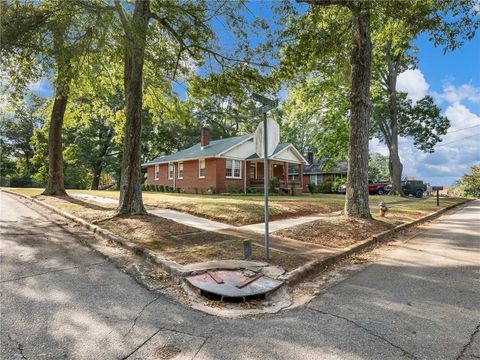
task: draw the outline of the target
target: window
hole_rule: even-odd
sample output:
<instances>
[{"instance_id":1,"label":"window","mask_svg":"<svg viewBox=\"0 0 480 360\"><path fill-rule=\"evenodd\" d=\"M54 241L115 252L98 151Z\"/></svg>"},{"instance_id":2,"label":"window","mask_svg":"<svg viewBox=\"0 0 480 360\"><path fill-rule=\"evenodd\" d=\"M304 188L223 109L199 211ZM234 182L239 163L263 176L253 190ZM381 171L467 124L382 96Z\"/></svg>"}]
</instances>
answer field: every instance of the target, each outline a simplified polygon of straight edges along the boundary
<instances>
[{"instance_id":1,"label":"window","mask_svg":"<svg viewBox=\"0 0 480 360\"><path fill-rule=\"evenodd\" d=\"M154 178L155 180L159 180L160 170L159 171L160 167L159 164L155 164L154 174Z\"/></svg>"},{"instance_id":2,"label":"window","mask_svg":"<svg viewBox=\"0 0 480 360\"><path fill-rule=\"evenodd\" d=\"M226 162L226 177L229 178L241 178L241 161L239 160L235 160L227 159Z\"/></svg>"},{"instance_id":3,"label":"window","mask_svg":"<svg viewBox=\"0 0 480 360\"><path fill-rule=\"evenodd\" d=\"M205 159L199 159L199 178L204 178L205 176Z\"/></svg>"},{"instance_id":4,"label":"window","mask_svg":"<svg viewBox=\"0 0 480 360\"><path fill-rule=\"evenodd\" d=\"M174 175L174 165L173 163L169 163L168 165L169 169L168 177L169 179L173 179Z\"/></svg>"},{"instance_id":5,"label":"window","mask_svg":"<svg viewBox=\"0 0 480 360\"><path fill-rule=\"evenodd\" d=\"M183 162L179 162L178 165L178 179L183 179Z\"/></svg>"}]
</instances>

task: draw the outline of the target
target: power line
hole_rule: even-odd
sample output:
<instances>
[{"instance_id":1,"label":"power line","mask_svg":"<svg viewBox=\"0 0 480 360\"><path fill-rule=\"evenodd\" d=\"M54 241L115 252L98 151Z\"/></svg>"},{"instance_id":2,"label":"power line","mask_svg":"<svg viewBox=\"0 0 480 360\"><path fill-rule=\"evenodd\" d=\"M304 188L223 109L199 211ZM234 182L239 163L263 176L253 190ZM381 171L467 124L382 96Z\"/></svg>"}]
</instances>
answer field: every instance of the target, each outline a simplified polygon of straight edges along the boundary
<instances>
[{"instance_id":1,"label":"power line","mask_svg":"<svg viewBox=\"0 0 480 360\"><path fill-rule=\"evenodd\" d=\"M479 127L480 125L480 124L476 124L478 125L475 125L468 127L455 130L447 132L447 134L449 134L464 130L470 129L475 127Z\"/></svg>"},{"instance_id":2,"label":"power line","mask_svg":"<svg viewBox=\"0 0 480 360\"><path fill-rule=\"evenodd\" d=\"M454 141L446 142L448 143L442 143L444 144L440 143L439 145L436 145L436 147L444 146L461 141L465 139L471 138L476 136L480 136L478 134L474 134L469 136L468 136L458 139Z\"/></svg>"}]
</instances>

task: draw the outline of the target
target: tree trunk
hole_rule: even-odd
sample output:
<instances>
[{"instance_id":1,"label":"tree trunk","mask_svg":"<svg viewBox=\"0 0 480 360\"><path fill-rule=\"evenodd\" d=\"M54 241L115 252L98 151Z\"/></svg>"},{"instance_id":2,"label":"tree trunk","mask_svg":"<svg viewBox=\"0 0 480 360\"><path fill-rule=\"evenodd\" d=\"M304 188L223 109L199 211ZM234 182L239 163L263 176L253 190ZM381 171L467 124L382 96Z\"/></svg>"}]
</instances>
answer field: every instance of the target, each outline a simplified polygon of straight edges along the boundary
<instances>
[{"instance_id":1,"label":"tree trunk","mask_svg":"<svg viewBox=\"0 0 480 360\"><path fill-rule=\"evenodd\" d=\"M371 60L372 55L370 35L370 14L368 9L363 8L363 2L352 7L352 48L350 61L351 65L351 112L349 128L349 140L347 186L345 209L346 217L371 218L369 207L368 176L368 152L369 132L370 102Z\"/></svg>"},{"instance_id":2,"label":"tree trunk","mask_svg":"<svg viewBox=\"0 0 480 360\"><path fill-rule=\"evenodd\" d=\"M118 212L121 214L141 214L146 213L143 203L141 189L142 176L141 167L141 124L143 68L146 36L148 24L149 5L149 1L136 1L131 27L132 31L126 30L124 68L125 109L126 119L124 130L124 140L120 188L120 198Z\"/></svg>"},{"instance_id":3,"label":"tree trunk","mask_svg":"<svg viewBox=\"0 0 480 360\"><path fill-rule=\"evenodd\" d=\"M64 176L63 172L64 168L62 142L62 131L64 116L66 109L68 98L64 91L60 91L59 94L57 89L57 94L55 98L51 115L49 128L48 147L48 164L49 168L48 175L48 184L42 195L66 195L64 184Z\"/></svg>"},{"instance_id":4,"label":"tree trunk","mask_svg":"<svg viewBox=\"0 0 480 360\"><path fill-rule=\"evenodd\" d=\"M387 90L389 98L388 107L389 108L390 122L389 126L390 130L389 138L387 142L389 150L389 168L390 178L392 185L391 195L397 195L404 196L401 184L401 178L403 167L399 157L398 146L398 125L397 96L396 85L398 74L399 58L394 62L391 55L391 42L388 40L385 56L388 68L387 79ZM388 134L383 135L387 136Z\"/></svg>"},{"instance_id":5,"label":"tree trunk","mask_svg":"<svg viewBox=\"0 0 480 360\"><path fill-rule=\"evenodd\" d=\"M403 169L403 166L400 160L398 152L398 143L397 146L389 148L389 169L392 186L391 195L399 195L404 196L403 190L401 184L401 177Z\"/></svg>"},{"instance_id":6,"label":"tree trunk","mask_svg":"<svg viewBox=\"0 0 480 360\"><path fill-rule=\"evenodd\" d=\"M100 160L96 162L93 168L93 177L91 186L91 190L98 190L99 186L101 173L103 169L102 162L101 160Z\"/></svg>"},{"instance_id":7,"label":"tree trunk","mask_svg":"<svg viewBox=\"0 0 480 360\"><path fill-rule=\"evenodd\" d=\"M56 93L50 119L48 145L49 166L47 186L42 195L66 195L64 184L64 169L62 139L62 128L70 89L70 85L72 77L71 68L71 54L65 47L65 35L68 29L64 23L58 25L53 35L53 41L55 50L57 75L55 82L55 89Z\"/></svg>"}]
</instances>

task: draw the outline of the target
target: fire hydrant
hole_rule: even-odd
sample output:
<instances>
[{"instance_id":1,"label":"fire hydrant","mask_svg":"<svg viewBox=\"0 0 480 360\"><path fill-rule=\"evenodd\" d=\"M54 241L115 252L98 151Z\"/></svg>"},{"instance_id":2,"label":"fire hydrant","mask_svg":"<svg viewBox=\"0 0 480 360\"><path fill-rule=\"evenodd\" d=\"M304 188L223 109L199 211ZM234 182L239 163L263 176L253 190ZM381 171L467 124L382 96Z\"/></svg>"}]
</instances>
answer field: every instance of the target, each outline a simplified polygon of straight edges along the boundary
<instances>
[{"instance_id":1,"label":"fire hydrant","mask_svg":"<svg viewBox=\"0 0 480 360\"><path fill-rule=\"evenodd\" d=\"M383 201L379 203L380 211L380 215L381 217L385 217L386 212L389 210L385 202Z\"/></svg>"}]
</instances>

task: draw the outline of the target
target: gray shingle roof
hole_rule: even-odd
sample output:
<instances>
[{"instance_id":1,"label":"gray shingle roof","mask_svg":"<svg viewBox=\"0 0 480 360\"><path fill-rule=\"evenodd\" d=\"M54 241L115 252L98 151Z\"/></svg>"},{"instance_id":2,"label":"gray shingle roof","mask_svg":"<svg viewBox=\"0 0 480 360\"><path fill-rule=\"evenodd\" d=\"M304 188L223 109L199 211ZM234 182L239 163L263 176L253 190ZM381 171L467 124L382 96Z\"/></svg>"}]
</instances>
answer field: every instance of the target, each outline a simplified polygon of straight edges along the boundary
<instances>
[{"instance_id":1,"label":"gray shingle roof","mask_svg":"<svg viewBox=\"0 0 480 360\"><path fill-rule=\"evenodd\" d=\"M339 162L330 167L325 167L326 159L321 159L319 160L315 160L313 164L304 167L304 174L327 173L347 173L347 163L343 162Z\"/></svg>"},{"instance_id":2,"label":"gray shingle roof","mask_svg":"<svg viewBox=\"0 0 480 360\"><path fill-rule=\"evenodd\" d=\"M224 151L241 142L247 139L252 134L247 134L249 135L244 135L217 140L211 141L208 146L201 150L200 142L191 147L166 156L159 157L148 162L145 164L163 163L167 162L183 160L200 158L207 157L213 157L218 155Z\"/></svg>"}]
</instances>

